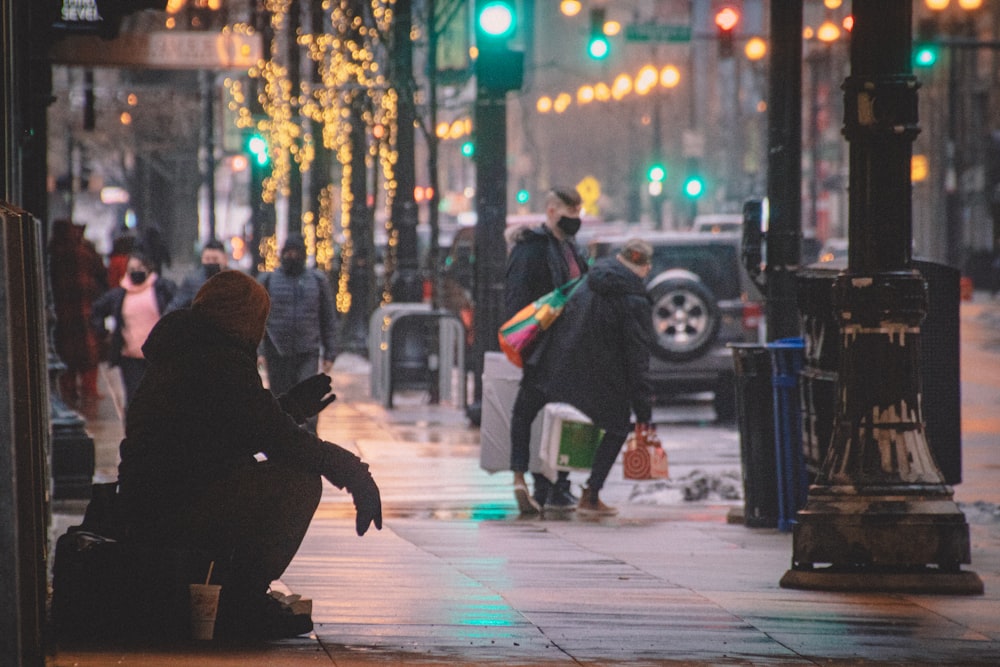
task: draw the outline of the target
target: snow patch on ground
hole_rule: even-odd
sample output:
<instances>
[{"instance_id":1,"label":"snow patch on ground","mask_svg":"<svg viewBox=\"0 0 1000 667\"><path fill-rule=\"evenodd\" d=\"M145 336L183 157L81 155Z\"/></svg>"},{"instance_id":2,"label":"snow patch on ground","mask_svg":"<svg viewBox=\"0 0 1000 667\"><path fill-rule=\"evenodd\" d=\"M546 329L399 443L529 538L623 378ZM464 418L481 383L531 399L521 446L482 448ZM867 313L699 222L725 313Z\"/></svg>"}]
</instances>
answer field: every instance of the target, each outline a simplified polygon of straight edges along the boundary
<instances>
[{"instance_id":1,"label":"snow patch on ground","mask_svg":"<svg viewBox=\"0 0 1000 667\"><path fill-rule=\"evenodd\" d=\"M634 486L629 497L629 503L644 505L671 505L685 502L706 501L738 501L742 499L742 480L737 472L729 471L718 474L711 474L696 468L683 477L660 480L643 481Z\"/></svg>"}]
</instances>

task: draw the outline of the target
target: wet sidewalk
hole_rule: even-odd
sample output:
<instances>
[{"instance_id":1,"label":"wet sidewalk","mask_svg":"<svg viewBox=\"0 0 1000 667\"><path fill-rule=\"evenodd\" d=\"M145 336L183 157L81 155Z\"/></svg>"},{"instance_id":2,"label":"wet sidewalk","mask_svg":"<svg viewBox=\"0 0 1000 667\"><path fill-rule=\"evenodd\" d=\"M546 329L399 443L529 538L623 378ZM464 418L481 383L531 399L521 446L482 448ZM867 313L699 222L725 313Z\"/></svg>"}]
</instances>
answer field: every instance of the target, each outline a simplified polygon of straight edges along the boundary
<instances>
[{"instance_id":1,"label":"wet sidewalk","mask_svg":"<svg viewBox=\"0 0 1000 667\"><path fill-rule=\"evenodd\" d=\"M970 523L973 571L985 582L985 596L956 596L812 592L780 589L778 582L790 565L791 534L727 523L727 514L742 503L727 498L726 488L687 502L679 485L624 480L619 461L601 498L622 510L617 517L589 521L576 516L524 519L517 516L508 473L490 475L479 469L479 434L454 407L426 405L425 394L399 394L391 412L368 399L367 363L357 357L341 356L333 373L339 400L321 415L320 435L358 452L369 463L383 493L385 528L360 538L354 534L351 498L329 486L302 547L280 585L313 600L314 635L253 647L238 647L217 642L171 646L61 646L48 662L56 666L153 665L642 665L665 664L716 665L994 665L1000 663L1000 519L993 514L1000 497L1000 393L995 390L1000 364L1000 329L989 305L963 304L963 325L977 328L979 338L962 350L981 371L963 371L964 483L955 488ZM739 444L736 432L713 425L694 409L658 409L655 415L671 461L672 477L723 480L739 474ZM120 427L107 398L92 409L87 428L98 442L98 475L113 477ZM72 522L80 504L59 504L56 524Z\"/></svg>"}]
</instances>

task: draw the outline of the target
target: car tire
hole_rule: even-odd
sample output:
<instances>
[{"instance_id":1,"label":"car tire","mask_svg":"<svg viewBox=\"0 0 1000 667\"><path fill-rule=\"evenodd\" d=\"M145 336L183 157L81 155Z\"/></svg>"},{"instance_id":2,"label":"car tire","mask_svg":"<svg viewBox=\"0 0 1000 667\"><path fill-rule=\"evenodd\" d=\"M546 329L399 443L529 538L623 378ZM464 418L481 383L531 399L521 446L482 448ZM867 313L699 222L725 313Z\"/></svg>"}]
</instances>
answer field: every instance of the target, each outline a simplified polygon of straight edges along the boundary
<instances>
[{"instance_id":1,"label":"car tire","mask_svg":"<svg viewBox=\"0 0 1000 667\"><path fill-rule=\"evenodd\" d=\"M652 352L666 361L687 361L701 356L713 345L720 326L721 317L714 295L700 280L685 275L653 281L649 294L652 300L653 327L656 335L656 346Z\"/></svg>"}]
</instances>

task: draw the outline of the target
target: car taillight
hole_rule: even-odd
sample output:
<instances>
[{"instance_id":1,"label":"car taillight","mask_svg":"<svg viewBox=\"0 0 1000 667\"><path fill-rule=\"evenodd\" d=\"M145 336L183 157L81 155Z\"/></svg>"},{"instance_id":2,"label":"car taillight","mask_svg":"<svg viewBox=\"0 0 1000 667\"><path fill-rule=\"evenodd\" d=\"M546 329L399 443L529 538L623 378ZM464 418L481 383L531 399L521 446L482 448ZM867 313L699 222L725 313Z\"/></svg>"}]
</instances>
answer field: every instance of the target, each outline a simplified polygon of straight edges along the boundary
<instances>
[{"instance_id":1,"label":"car taillight","mask_svg":"<svg viewBox=\"0 0 1000 667\"><path fill-rule=\"evenodd\" d=\"M745 330L756 330L760 326L763 315L763 308L761 303L757 302L744 302L742 313L742 324Z\"/></svg>"}]
</instances>

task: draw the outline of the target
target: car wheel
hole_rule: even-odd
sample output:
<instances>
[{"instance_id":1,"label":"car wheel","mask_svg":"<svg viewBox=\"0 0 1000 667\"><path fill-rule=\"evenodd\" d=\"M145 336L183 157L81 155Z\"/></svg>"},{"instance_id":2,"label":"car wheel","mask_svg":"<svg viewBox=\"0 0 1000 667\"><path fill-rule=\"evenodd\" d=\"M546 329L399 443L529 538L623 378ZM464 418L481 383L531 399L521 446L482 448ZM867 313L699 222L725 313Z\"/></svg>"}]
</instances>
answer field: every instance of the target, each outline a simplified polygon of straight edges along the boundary
<instances>
[{"instance_id":1,"label":"car wheel","mask_svg":"<svg viewBox=\"0 0 1000 667\"><path fill-rule=\"evenodd\" d=\"M708 350L714 342L720 326L720 313L713 294L702 282L691 277L674 277L654 282L649 294L653 302L652 313L653 327L657 337L657 348L653 352L667 361L685 361L698 357Z\"/></svg>"}]
</instances>

